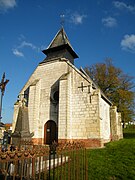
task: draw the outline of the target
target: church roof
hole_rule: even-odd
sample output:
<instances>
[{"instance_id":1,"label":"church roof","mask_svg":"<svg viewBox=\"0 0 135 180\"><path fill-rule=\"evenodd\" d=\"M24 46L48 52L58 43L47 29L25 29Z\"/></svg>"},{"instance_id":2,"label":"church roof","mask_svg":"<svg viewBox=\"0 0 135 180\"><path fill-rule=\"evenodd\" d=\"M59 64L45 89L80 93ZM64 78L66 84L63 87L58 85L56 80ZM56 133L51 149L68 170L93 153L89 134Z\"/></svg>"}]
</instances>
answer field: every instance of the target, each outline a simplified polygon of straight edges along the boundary
<instances>
[{"instance_id":1,"label":"church roof","mask_svg":"<svg viewBox=\"0 0 135 180\"><path fill-rule=\"evenodd\" d=\"M64 49L67 49L71 54L74 58L78 58L78 56L73 49L65 32L63 26L58 32L50 44L47 49L43 50L43 53L47 55L48 53L53 52Z\"/></svg>"},{"instance_id":2,"label":"church roof","mask_svg":"<svg viewBox=\"0 0 135 180\"><path fill-rule=\"evenodd\" d=\"M65 32L63 28L61 28L56 35L48 47L49 48L51 48L66 44L67 44L71 45L69 46L72 47Z\"/></svg>"}]
</instances>

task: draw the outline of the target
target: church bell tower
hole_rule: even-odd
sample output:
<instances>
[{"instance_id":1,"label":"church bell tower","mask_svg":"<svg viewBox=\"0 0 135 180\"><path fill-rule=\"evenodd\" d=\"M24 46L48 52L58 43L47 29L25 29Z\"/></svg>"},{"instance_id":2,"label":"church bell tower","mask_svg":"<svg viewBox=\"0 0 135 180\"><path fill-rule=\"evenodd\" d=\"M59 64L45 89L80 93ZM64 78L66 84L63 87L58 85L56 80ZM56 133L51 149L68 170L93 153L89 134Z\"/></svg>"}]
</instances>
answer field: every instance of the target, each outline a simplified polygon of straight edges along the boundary
<instances>
[{"instance_id":1,"label":"church bell tower","mask_svg":"<svg viewBox=\"0 0 135 180\"><path fill-rule=\"evenodd\" d=\"M78 58L78 56L73 49L71 45L65 32L63 26L58 32L48 47L48 48L42 51L46 56L46 58L40 63L46 63L44 62L52 61L57 58L65 58L69 60L73 65L74 63L74 59L77 58Z\"/></svg>"}]
</instances>

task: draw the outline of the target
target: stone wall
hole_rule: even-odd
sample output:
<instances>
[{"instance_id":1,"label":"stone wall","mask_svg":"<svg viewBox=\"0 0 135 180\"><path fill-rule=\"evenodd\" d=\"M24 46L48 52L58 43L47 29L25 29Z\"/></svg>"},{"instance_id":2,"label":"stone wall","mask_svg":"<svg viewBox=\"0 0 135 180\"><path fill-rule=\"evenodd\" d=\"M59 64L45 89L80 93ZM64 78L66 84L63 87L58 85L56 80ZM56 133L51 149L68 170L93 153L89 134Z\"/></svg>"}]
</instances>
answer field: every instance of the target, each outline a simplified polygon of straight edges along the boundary
<instances>
[{"instance_id":1,"label":"stone wall","mask_svg":"<svg viewBox=\"0 0 135 180\"><path fill-rule=\"evenodd\" d=\"M101 138L102 138L104 143L109 142L110 140L110 106L104 99L100 98L100 106L99 104L100 108L100 126Z\"/></svg>"},{"instance_id":2,"label":"stone wall","mask_svg":"<svg viewBox=\"0 0 135 180\"><path fill-rule=\"evenodd\" d=\"M12 128L12 132L14 132L16 124L16 122L19 110L19 104L16 102L14 105L14 110L13 117Z\"/></svg>"},{"instance_id":3,"label":"stone wall","mask_svg":"<svg viewBox=\"0 0 135 180\"><path fill-rule=\"evenodd\" d=\"M72 133L72 137L76 139L77 138L87 139L92 138L92 139L95 138L95 139L100 138L100 132L99 113L99 94L98 90L93 90L92 87L92 82L90 82L86 79L84 78L82 74L80 74L74 69L72 69L72 77L71 75L72 88L72 128L74 128L74 133ZM83 83L83 88L81 87L82 85Z\"/></svg>"},{"instance_id":4,"label":"stone wall","mask_svg":"<svg viewBox=\"0 0 135 180\"><path fill-rule=\"evenodd\" d=\"M55 60L45 63L40 64L36 69L27 82L21 91L20 95L24 93L29 88L28 109L30 133L34 132L33 141L35 144L44 143L44 127L45 123L49 120L55 121L58 127L58 136L59 142L72 141L83 141L87 147L102 147L104 142L109 141L110 132L109 109L110 105L102 99L100 90L96 87L94 87L91 79L87 77L72 64L65 59L55 59ZM112 123L112 133L114 138L116 133L117 134L121 132L120 128L115 128L115 125L116 113L112 110L111 116L113 120ZM52 105L52 94L56 88L59 92L59 105L57 108ZM15 126L18 110L17 104L14 111L14 119L13 123ZM103 108L106 106L106 109Z\"/></svg>"},{"instance_id":5,"label":"stone wall","mask_svg":"<svg viewBox=\"0 0 135 180\"><path fill-rule=\"evenodd\" d=\"M68 73L63 76L60 80L60 94L59 115L59 142L72 141L82 141L84 142L86 146L93 147L97 147L102 146L102 140L100 136L100 128L99 107L99 99L100 91L92 88L92 82L85 77L79 70L72 66L68 63L69 67L68 68ZM83 88L82 86L83 83Z\"/></svg>"},{"instance_id":6,"label":"stone wall","mask_svg":"<svg viewBox=\"0 0 135 180\"><path fill-rule=\"evenodd\" d=\"M122 126L121 121L121 114L117 112L117 107L116 106L112 106L110 110L111 122L111 138L113 141L118 140L122 138L123 138Z\"/></svg>"},{"instance_id":7,"label":"stone wall","mask_svg":"<svg viewBox=\"0 0 135 180\"><path fill-rule=\"evenodd\" d=\"M50 96L51 88L60 77L66 72L67 72L67 65L64 60L63 62L61 59L56 59L56 61L52 62L44 63L40 64L33 73L23 88L20 93L20 95L24 93L27 88L29 88L29 100L28 104L29 114L29 125L31 134L33 132L34 134L34 138L33 136L34 141L38 143L38 140L35 140L38 139L39 139L40 143L42 138L42 144L44 141L44 126L47 121L50 120ZM15 107L13 120L14 124L13 122L14 126L16 123L16 119L18 115L18 113L17 108L18 110L17 104Z\"/></svg>"},{"instance_id":8,"label":"stone wall","mask_svg":"<svg viewBox=\"0 0 135 180\"><path fill-rule=\"evenodd\" d=\"M119 139L122 139L123 137L123 129L122 124L121 113L119 111L118 116L118 131Z\"/></svg>"},{"instance_id":9,"label":"stone wall","mask_svg":"<svg viewBox=\"0 0 135 180\"><path fill-rule=\"evenodd\" d=\"M68 119L67 114L68 109L67 106L67 74L65 74L60 78L59 89L59 114L58 129L58 139L67 139L67 117Z\"/></svg>"}]
</instances>

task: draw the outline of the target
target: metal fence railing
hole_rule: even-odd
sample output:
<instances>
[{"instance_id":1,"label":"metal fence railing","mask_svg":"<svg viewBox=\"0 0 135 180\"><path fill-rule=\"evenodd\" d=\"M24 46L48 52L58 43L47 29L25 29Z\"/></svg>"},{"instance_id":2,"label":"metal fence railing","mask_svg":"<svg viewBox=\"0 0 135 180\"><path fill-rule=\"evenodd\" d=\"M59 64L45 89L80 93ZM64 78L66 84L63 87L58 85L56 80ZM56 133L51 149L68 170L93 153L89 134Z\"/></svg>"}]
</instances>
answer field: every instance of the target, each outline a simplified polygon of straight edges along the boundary
<instances>
[{"instance_id":1,"label":"metal fence railing","mask_svg":"<svg viewBox=\"0 0 135 180\"><path fill-rule=\"evenodd\" d=\"M49 146L37 145L38 146L30 145L24 145L19 148L15 148L15 149L10 147L6 150L0 150L0 180L11 180L9 179L18 180L25 180L29 179L36 180L52 180L50 179L57 180L87 180L88 178L87 165L86 154L86 150L83 145L82 143L69 143L56 145L58 144L54 143L53 144Z\"/></svg>"}]
</instances>

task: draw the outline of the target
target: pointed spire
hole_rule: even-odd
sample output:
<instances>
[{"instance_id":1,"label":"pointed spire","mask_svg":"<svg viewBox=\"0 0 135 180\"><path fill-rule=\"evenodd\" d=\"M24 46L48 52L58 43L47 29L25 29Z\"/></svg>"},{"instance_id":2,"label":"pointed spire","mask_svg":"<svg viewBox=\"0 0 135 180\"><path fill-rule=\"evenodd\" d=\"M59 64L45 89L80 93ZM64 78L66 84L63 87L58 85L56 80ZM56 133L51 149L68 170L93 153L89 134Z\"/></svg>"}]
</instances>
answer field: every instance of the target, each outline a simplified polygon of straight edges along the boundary
<instances>
[{"instance_id":1,"label":"pointed spire","mask_svg":"<svg viewBox=\"0 0 135 180\"><path fill-rule=\"evenodd\" d=\"M63 57L67 58L67 53L63 53L64 50L66 50L71 57L72 55L72 62L73 60L73 59L78 58L78 56L73 49L67 36L65 32L63 26L58 32L52 41L49 45L47 49L43 50L42 52L47 55L46 59L44 59L48 61L48 60L52 58L50 57L54 57L54 52L55 54L55 56ZM58 54L55 52L59 52ZM44 60L43 62L45 62Z\"/></svg>"},{"instance_id":2,"label":"pointed spire","mask_svg":"<svg viewBox=\"0 0 135 180\"><path fill-rule=\"evenodd\" d=\"M72 48L72 47L65 32L63 28L63 26L58 32L50 44L48 48L49 50L49 48L53 48L59 46L67 44Z\"/></svg>"}]
</instances>

